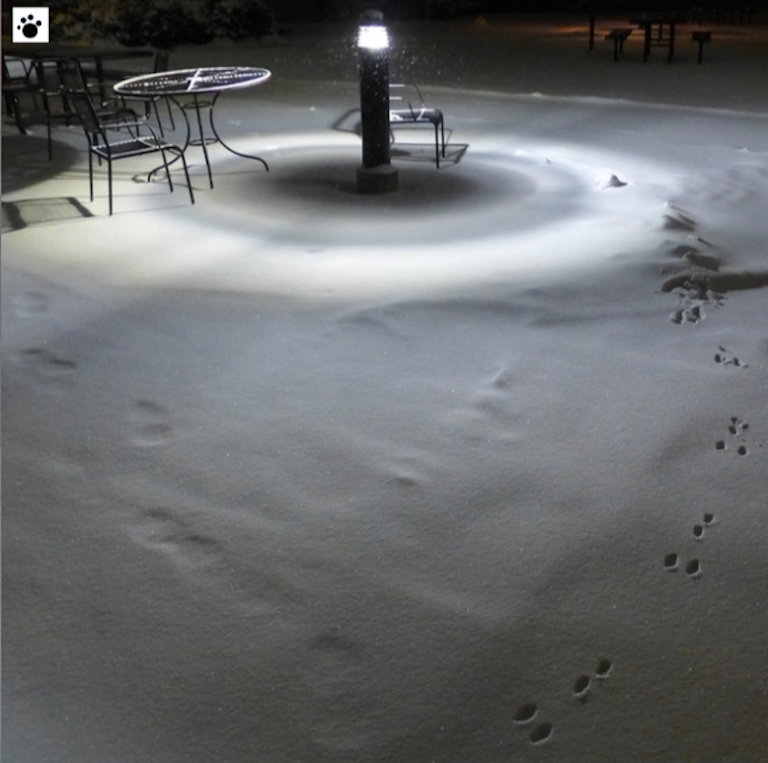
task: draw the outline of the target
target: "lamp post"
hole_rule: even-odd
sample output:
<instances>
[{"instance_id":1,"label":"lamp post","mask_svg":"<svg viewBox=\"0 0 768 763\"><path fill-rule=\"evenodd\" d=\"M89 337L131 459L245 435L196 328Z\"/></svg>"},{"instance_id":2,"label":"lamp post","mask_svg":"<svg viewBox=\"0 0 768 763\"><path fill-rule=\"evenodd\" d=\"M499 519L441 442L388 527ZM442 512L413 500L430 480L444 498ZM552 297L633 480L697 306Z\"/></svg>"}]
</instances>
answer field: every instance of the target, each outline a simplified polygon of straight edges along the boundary
<instances>
[{"instance_id":1,"label":"lamp post","mask_svg":"<svg viewBox=\"0 0 768 763\"><path fill-rule=\"evenodd\" d=\"M358 192L367 194L383 193L397 190L397 170L391 166L390 156L388 55L389 39L382 12L370 9L362 15L358 35L358 61L360 85L362 141L362 164L357 173Z\"/></svg>"}]
</instances>

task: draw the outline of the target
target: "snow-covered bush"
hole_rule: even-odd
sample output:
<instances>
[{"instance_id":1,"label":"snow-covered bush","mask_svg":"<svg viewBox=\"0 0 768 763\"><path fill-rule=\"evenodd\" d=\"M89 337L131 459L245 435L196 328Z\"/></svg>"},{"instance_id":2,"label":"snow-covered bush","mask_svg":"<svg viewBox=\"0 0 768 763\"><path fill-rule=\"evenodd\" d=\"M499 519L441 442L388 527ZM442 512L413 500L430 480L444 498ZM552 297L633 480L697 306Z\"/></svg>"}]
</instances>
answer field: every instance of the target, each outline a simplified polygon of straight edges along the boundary
<instances>
[{"instance_id":1,"label":"snow-covered bush","mask_svg":"<svg viewBox=\"0 0 768 763\"><path fill-rule=\"evenodd\" d=\"M264 0L206 0L204 7L204 16L209 30L216 37L228 37L235 41L252 37L260 37L273 32L275 22L273 10Z\"/></svg>"},{"instance_id":2,"label":"snow-covered bush","mask_svg":"<svg viewBox=\"0 0 768 763\"><path fill-rule=\"evenodd\" d=\"M462 15L475 13L482 9L482 0L426 0L424 7L424 16L428 19L448 19Z\"/></svg>"},{"instance_id":3,"label":"snow-covered bush","mask_svg":"<svg viewBox=\"0 0 768 763\"><path fill-rule=\"evenodd\" d=\"M214 36L197 8L192 4L184 4L178 0L169 0L158 2L154 0L120 0L118 15L118 22L112 30L112 35L121 43L134 46L147 45L159 48L170 48L185 44L203 44L210 41Z\"/></svg>"},{"instance_id":4,"label":"snow-covered bush","mask_svg":"<svg viewBox=\"0 0 768 763\"><path fill-rule=\"evenodd\" d=\"M234 40L263 36L274 30L274 13L266 0L51 0L51 39L89 41L94 38L111 38L125 45L169 48L186 44L203 44L217 37L228 37Z\"/></svg>"},{"instance_id":5,"label":"snow-covered bush","mask_svg":"<svg viewBox=\"0 0 768 763\"><path fill-rule=\"evenodd\" d=\"M50 39L60 41L90 42L94 38L108 37L110 28L117 22L118 3L111 0L52 0L49 6L50 12Z\"/></svg>"}]
</instances>

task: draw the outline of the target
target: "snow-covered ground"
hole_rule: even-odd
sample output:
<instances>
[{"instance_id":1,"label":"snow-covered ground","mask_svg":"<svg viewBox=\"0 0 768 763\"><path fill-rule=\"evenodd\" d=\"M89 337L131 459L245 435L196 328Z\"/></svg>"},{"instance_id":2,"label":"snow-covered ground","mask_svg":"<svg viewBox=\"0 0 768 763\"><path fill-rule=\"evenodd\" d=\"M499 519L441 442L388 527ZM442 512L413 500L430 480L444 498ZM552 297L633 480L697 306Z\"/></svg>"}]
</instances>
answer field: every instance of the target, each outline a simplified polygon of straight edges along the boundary
<instances>
[{"instance_id":1,"label":"snow-covered ground","mask_svg":"<svg viewBox=\"0 0 768 763\"><path fill-rule=\"evenodd\" d=\"M585 22L575 17L393 25L392 76L419 81L447 117L449 156L439 171L433 165L429 130L398 132L393 154L401 182L397 194L369 197L354 192L360 150L353 29L331 25L301 28L285 39L175 51L173 65L253 64L274 71L266 85L221 97L219 126L237 149L267 158L271 169L212 147L215 187L209 190L198 150L190 149L196 205L184 189L132 181L145 163L116 165L116 214L108 218L103 169L90 204L82 133L58 128L54 163L46 161L43 125L26 137L3 125L3 759L9 763L456 763L616 761L763 763L768 757L768 291L768 26L717 26L700 67L686 26L671 65L657 48L643 65L637 33L616 65L603 34L622 19L601 21L594 51L587 51Z\"/></svg>"}]
</instances>

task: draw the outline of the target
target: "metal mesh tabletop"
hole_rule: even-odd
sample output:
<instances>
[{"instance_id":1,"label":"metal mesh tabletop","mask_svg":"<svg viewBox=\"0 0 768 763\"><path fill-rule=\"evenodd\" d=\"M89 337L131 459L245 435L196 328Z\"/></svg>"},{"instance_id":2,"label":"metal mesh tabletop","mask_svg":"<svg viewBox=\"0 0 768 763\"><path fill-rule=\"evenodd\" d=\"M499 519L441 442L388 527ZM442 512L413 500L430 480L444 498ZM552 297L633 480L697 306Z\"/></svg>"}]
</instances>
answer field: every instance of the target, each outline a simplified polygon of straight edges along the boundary
<instances>
[{"instance_id":1,"label":"metal mesh tabletop","mask_svg":"<svg viewBox=\"0 0 768 763\"><path fill-rule=\"evenodd\" d=\"M170 71L139 76L122 81L114 86L114 91L122 95L145 96L159 96L188 95L219 92L227 90L249 87L263 83L270 78L271 72L267 69L252 67L206 67Z\"/></svg>"}]
</instances>

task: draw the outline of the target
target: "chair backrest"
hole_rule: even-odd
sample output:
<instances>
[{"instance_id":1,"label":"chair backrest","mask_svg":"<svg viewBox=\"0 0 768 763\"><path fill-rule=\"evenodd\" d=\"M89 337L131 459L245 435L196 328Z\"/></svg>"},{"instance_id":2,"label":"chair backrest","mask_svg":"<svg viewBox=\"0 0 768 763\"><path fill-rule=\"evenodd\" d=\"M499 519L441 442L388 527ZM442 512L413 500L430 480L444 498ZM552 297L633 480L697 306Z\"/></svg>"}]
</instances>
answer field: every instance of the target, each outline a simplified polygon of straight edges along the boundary
<instances>
[{"instance_id":1,"label":"chair backrest","mask_svg":"<svg viewBox=\"0 0 768 763\"><path fill-rule=\"evenodd\" d=\"M56 70L57 66L51 62L38 60L33 63L36 78L39 85L40 89L44 96L57 96L60 91L60 84Z\"/></svg>"},{"instance_id":2,"label":"chair backrest","mask_svg":"<svg viewBox=\"0 0 768 763\"><path fill-rule=\"evenodd\" d=\"M425 113L426 107L421 91L417 85L400 83L391 83L389 96L390 98L390 110L403 110L407 109L411 114L411 118L415 120Z\"/></svg>"},{"instance_id":3,"label":"chair backrest","mask_svg":"<svg viewBox=\"0 0 768 763\"><path fill-rule=\"evenodd\" d=\"M14 56L7 56L4 52L2 55L2 82L30 82L30 70L26 64L24 59Z\"/></svg>"},{"instance_id":4,"label":"chair backrest","mask_svg":"<svg viewBox=\"0 0 768 763\"><path fill-rule=\"evenodd\" d=\"M64 92L69 93L76 92L83 93L87 92L87 88L81 67L78 61L74 60L66 60L57 63L57 72L61 88Z\"/></svg>"},{"instance_id":5,"label":"chair backrest","mask_svg":"<svg viewBox=\"0 0 768 763\"><path fill-rule=\"evenodd\" d=\"M156 52L153 72L156 73L168 71L169 67L169 51L165 50Z\"/></svg>"},{"instance_id":6,"label":"chair backrest","mask_svg":"<svg viewBox=\"0 0 768 763\"><path fill-rule=\"evenodd\" d=\"M68 101L74 109L83 128L89 137L98 134L104 134L92 101L89 94L85 92L72 90L67 92L67 97Z\"/></svg>"}]
</instances>

